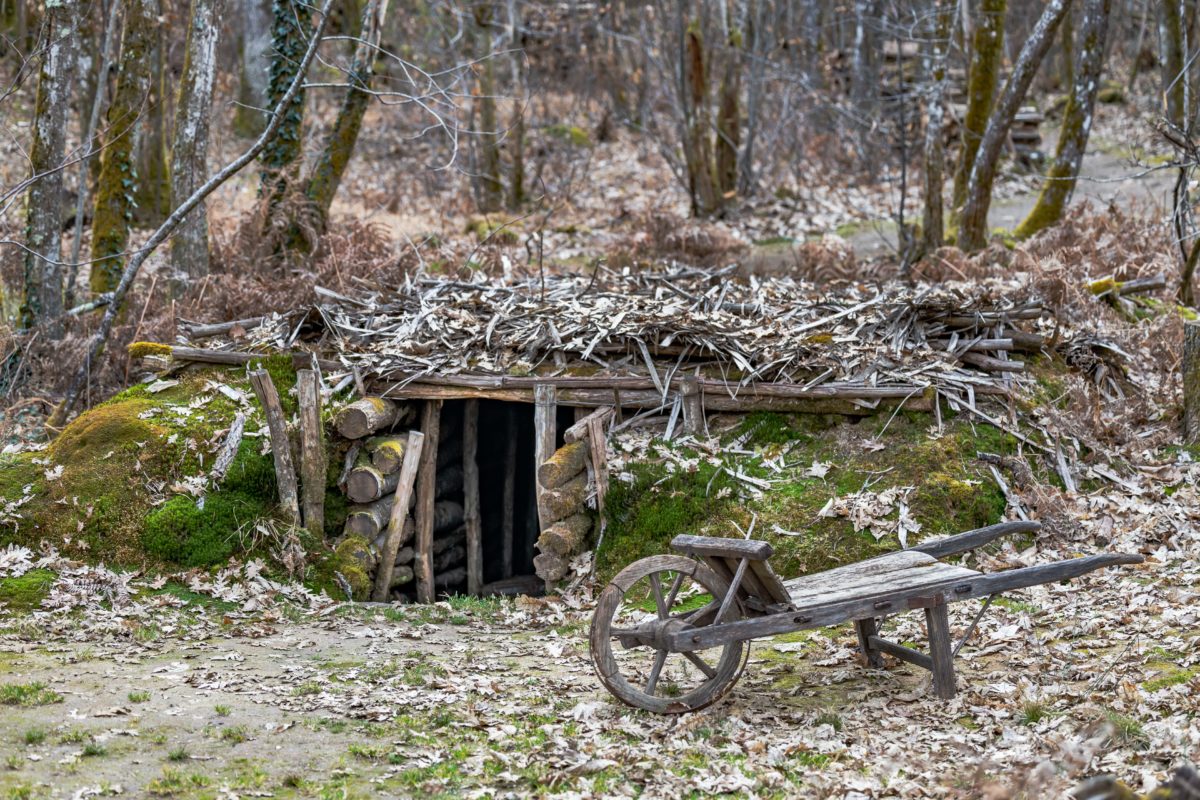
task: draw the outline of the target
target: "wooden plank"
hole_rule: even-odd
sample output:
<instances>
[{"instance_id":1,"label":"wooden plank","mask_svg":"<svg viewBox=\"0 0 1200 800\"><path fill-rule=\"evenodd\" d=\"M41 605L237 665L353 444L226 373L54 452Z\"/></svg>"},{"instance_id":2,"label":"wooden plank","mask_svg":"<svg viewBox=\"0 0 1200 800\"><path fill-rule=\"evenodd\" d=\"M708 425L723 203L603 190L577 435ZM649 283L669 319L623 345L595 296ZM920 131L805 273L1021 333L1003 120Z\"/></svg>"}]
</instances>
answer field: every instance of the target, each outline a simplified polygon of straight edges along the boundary
<instances>
[{"instance_id":1,"label":"wooden plank","mask_svg":"<svg viewBox=\"0 0 1200 800\"><path fill-rule=\"evenodd\" d=\"M773 554L773 548L767 541L699 536L684 534L679 534L671 541L671 548L686 554L696 556L715 556L737 558L747 557L752 559L765 560Z\"/></svg>"},{"instance_id":2,"label":"wooden plank","mask_svg":"<svg viewBox=\"0 0 1200 800\"><path fill-rule=\"evenodd\" d=\"M435 594L435 577L433 573L432 554L436 492L436 470L440 420L442 403L436 399L425 403L422 413L421 430L425 438L420 454L415 511L416 534L415 541L414 571L417 579L417 597L419 602L427 603L433 602Z\"/></svg>"},{"instance_id":3,"label":"wooden plank","mask_svg":"<svg viewBox=\"0 0 1200 800\"><path fill-rule=\"evenodd\" d=\"M288 522L297 526L301 525L296 476L290 442L287 435L286 423L276 388L268 372L263 369L251 371L249 379L262 407L268 426L279 494L281 508Z\"/></svg>"},{"instance_id":4,"label":"wooden plank","mask_svg":"<svg viewBox=\"0 0 1200 800\"><path fill-rule=\"evenodd\" d=\"M535 477L540 471L541 467L555 451L556 435L556 391L554 386L547 384L538 384L535 388L535 408L534 417L535 453ZM535 479L536 504L539 521L539 531L544 529L555 521L543 518L543 497L545 490L540 481Z\"/></svg>"},{"instance_id":5,"label":"wooden plank","mask_svg":"<svg viewBox=\"0 0 1200 800\"><path fill-rule=\"evenodd\" d=\"M955 581L966 581L982 575L982 573L953 565L936 562L880 575L861 576L855 580L837 584L803 588L790 592L792 603L797 607L823 603L836 603L866 593L910 592L915 595L920 594L919 587L939 585Z\"/></svg>"},{"instance_id":6,"label":"wooden plank","mask_svg":"<svg viewBox=\"0 0 1200 800\"><path fill-rule=\"evenodd\" d=\"M1002 536L1020 533L1035 532L1041 529L1041 524L1035 521L1022 520L1001 523L935 540L924 541L909 550L923 553L939 559L969 551L981 547Z\"/></svg>"},{"instance_id":7,"label":"wooden plank","mask_svg":"<svg viewBox=\"0 0 1200 800\"><path fill-rule=\"evenodd\" d=\"M467 565L467 579L468 593L475 596L480 594L483 583L482 540L482 523L480 513L479 484L479 473L477 459L478 417L478 400L467 400L464 406L463 438L462 449L463 466L464 518L466 529Z\"/></svg>"},{"instance_id":8,"label":"wooden plank","mask_svg":"<svg viewBox=\"0 0 1200 800\"><path fill-rule=\"evenodd\" d=\"M952 699L955 694L955 680L952 650L952 643L948 619L948 610L944 603L925 609L926 624L930 645L931 664L929 668L932 672L935 692L940 699Z\"/></svg>"},{"instance_id":9,"label":"wooden plank","mask_svg":"<svg viewBox=\"0 0 1200 800\"><path fill-rule=\"evenodd\" d=\"M564 442L569 443L580 441L589 436L592 422L597 421L601 425L605 425L615 412L613 406L606 406L598 409L578 420L564 432Z\"/></svg>"},{"instance_id":10,"label":"wooden plank","mask_svg":"<svg viewBox=\"0 0 1200 800\"><path fill-rule=\"evenodd\" d=\"M706 429L702 397L698 379L694 376L687 376L682 379L680 394L682 398L683 426L685 433L695 436L702 435Z\"/></svg>"},{"instance_id":11,"label":"wooden plank","mask_svg":"<svg viewBox=\"0 0 1200 800\"><path fill-rule=\"evenodd\" d=\"M1128 554L1102 554L986 575L979 572L970 577L887 591L870 591L869 587L859 596L834 602L812 602L800 605L791 611L674 634L668 637L671 648L681 651L705 649L727 643L826 626L905 609L908 599L941 597L945 602L955 602L983 597L999 592L1072 578L1103 567L1142 563L1142 557Z\"/></svg>"},{"instance_id":12,"label":"wooden plank","mask_svg":"<svg viewBox=\"0 0 1200 800\"><path fill-rule=\"evenodd\" d=\"M877 622L874 617L855 621L854 624L859 644L860 654L866 666L875 669L883 669L883 660L880 654L880 649L872 641L877 638L878 630Z\"/></svg>"},{"instance_id":13,"label":"wooden plank","mask_svg":"<svg viewBox=\"0 0 1200 800\"><path fill-rule=\"evenodd\" d=\"M935 563L936 558L910 549L887 554L833 569L785 580L784 587L790 593L813 589L822 586L832 586L857 581L863 576L876 576L917 566Z\"/></svg>"},{"instance_id":14,"label":"wooden plank","mask_svg":"<svg viewBox=\"0 0 1200 800\"><path fill-rule=\"evenodd\" d=\"M408 439L397 488L390 514L386 537L376 575L372 599L377 602L383 602L388 599L393 583L393 572L400 546L404 537L404 530L416 477L422 461L425 437L423 433L412 430L408 435Z\"/></svg>"},{"instance_id":15,"label":"wooden plank","mask_svg":"<svg viewBox=\"0 0 1200 800\"><path fill-rule=\"evenodd\" d=\"M744 595L758 598L764 606L771 603L770 593L758 580L750 566L755 560L750 558L741 581L740 586ZM726 564L733 569L737 569L741 562L741 558L731 558L725 557Z\"/></svg>"},{"instance_id":16,"label":"wooden plank","mask_svg":"<svg viewBox=\"0 0 1200 800\"><path fill-rule=\"evenodd\" d=\"M751 561L751 567L756 578L766 591L768 596L763 598L770 603L786 605L790 604L790 594L780 579L770 566L768 561Z\"/></svg>"},{"instance_id":17,"label":"wooden plank","mask_svg":"<svg viewBox=\"0 0 1200 800\"><path fill-rule=\"evenodd\" d=\"M912 649L879 637L872 634L869 638L869 644L872 654L881 653L887 653L901 660L933 672L933 661L930 656ZM878 668L882 668L882 659L876 655L879 661ZM945 605L940 607L945 609Z\"/></svg>"},{"instance_id":18,"label":"wooden plank","mask_svg":"<svg viewBox=\"0 0 1200 800\"><path fill-rule=\"evenodd\" d=\"M297 390L301 439L301 486L303 502L303 518L305 526L314 536L324 537L324 504L326 488L326 462L321 411L322 405L319 376L313 369L297 370Z\"/></svg>"},{"instance_id":19,"label":"wooden plank","mask_svg":"<svg viewBox=\"0 0 1200 800\"><path fill-rule=\"evenodd\" d=\"M502 492L501 544L502 548L501 561L501 570L502 580L510 578L513 573L513 549L515 506L516 452L515 430L516 426L516 411L510 404L506 409L506 429L509 433L505 438L503 462L504 468Z\"/></svg>"}]
</instances>

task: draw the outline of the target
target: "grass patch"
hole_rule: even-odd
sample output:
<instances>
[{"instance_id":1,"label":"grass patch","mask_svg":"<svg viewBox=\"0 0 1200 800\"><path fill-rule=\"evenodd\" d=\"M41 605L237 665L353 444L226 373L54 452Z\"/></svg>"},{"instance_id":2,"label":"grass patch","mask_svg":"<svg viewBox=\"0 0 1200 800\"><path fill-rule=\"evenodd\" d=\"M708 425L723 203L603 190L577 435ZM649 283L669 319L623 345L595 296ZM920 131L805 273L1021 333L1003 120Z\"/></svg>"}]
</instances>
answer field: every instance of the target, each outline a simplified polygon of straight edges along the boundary
<instances>
[{"instance_id":1,"label":"grass patch","mask_svg":"<svg viewBox=\"0 0 1200 800\"><path fill-rule=\"evenodd\" d=\"M6 605L10 610L25 612L38 608L48 594L56 579L55 573L44 569L33 569L21 576L0 579L0 602Z\"/></svg>"},{"instance_id":2,"label":"grass patch","mask_svg":"<svg viewBox=\"0 0 1200 800\"><path fill-rule=\"evenodd\" d=\"M143 703L148 701L151 697L151 692L138 690L129 692L127 696L129 701L132 703Z\"/></svg>"},{"instance_id":3,"label":"grass patch","mask_svg":"<svg viewBox=\"0 0 1200 800\"><path fill-rule=\"evenodd\" d=\"M1134 718L1111 709L1104 711L1104 718L1111 728L1113 740L1119 744L1141 749L1149 745L1149 741L1140 722Z\"/></svg>"},{"instance_id":4,"label":"grass patch","mask_svg":"<svg viewBox=\"0 0 1200 800\"><path fill-rule=\"evenodd\" d=\"M62 695L48 688L46 684L39 682L34 682L26 684L8 684L0 685L0 705L22 706L27 707L48 705L62 702Z\"/></svg>"},{"instance_id":5,"label":"grass patch","mask_svg":"<svg viewBox=\"0 0 1200 800\"><path fill-rule=\"evenodd\" d=\"M1051 709L1046 704L1036 701L1032 701L1024 704L1018 717L1019 723L1026 726L1032 726L1051 715Z\"/></svg>"}]
</instances>

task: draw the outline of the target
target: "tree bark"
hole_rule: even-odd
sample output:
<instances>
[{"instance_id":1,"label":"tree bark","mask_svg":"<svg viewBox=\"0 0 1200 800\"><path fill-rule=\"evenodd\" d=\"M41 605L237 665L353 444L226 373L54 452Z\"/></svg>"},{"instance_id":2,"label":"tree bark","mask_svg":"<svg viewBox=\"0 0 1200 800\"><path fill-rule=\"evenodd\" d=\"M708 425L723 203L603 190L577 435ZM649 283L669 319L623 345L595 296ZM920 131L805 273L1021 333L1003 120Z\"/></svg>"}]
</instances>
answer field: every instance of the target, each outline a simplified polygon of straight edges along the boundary
<instances>
[{"instance_id":1,"label":"tree bark","mask_svg":"<svg viewBox=\"0 0 1200 800\"><path fill-rule=\"evenodd\" d=\"M1053 43L1056 30L1070 6L1070 0L1050 0L1023 47L1012 72L991 115L968 179L965 202L960 214L958 244L964 251L980 250L987 242L987 218L995 175L997 171L1002 148L1008 137L1013 121L1044 58Z\"/></svg>"},{"instance_id":2,"label":"tree bark","mask_svg":"<svg viewBox=\"0 0 1200 800\"><path fill-rule=\"evenodd\" d=\"M238 20L241 27L238 102L233 123L234 131L239 135L249 137L260 135L267 121L268 92L271 37L271 3L267 0L238 0Z\"/></svg>"},{"instance_id":3,"label":"tree bark","mask_svg":"<svg viewBox=\"0 0 1200 800\"><path fill-rule=\"evenodd\" d=\"M215 52L220 28L219 21L223 5L222 0L192 0L191 14L183 74L176 106L172 152L170 206L176 207L207 179L207 154L214 78L216 69ZM171 243L170 256L174 279L178 281L201 278L209 273L208 227L205 204L201 203L181 225Z\"/></svg>"},{"instance_id":4,"label":"tree bark","mask_svg":"<svg viewBox=\"0 0 1200 800\"><path fill-rule=\"evenodd\" d=\"M1045 178L1035 206L1014 232L1019 239L1027 238L1059 221L1073 192L1092 123L1094 105L1105 57L1111 0L1085 0L1079 30L1079 39L1076 49L1078 56L1074 71L1075 80L1064 114L1054 161Z\"/></svg>"},{"instance_id":5,"label":"tree bark","mask_svg":"<svg viewBox=\"0 0 1200 800\"><path fill-rule=\"evenodd\" d=\"M23 328L42 323L51 339L60 339L63 334L63 270L61 262L61 215L64 179L62 167L65 151L66 118L70 101L71 67L75 60L76 37L74 27L78 21L78 9L75 0L49 0L46 4L45 35L45 52L40 69L36 94L30 162L32 177L26 200L26 251L24 261L24 296L20 315Z\"/></svg>"},{"instance_id":6,"label":"tree bark","mask_svg":"<svg viewBox=\"0 0 1200 800\"><path fill-rule=\"evenodd\" d=\"M272 8L272 57L269 68L268 101L276 108L299 73L297 66L311 36L312 22L312 7L302 0L274 0ZM305 102L305 91L302 84L283 113L283 121L278 132L261 152L261 191L268 199L268 207L274 209L286 194L302 155L302 139Z\"/></svg>"},{"instance_id":7,"label":"tree bark","mask_svg":"<svg viewBox=\"0 0 1200 800\"><path fill-rule=\"evenodd\" d=\"M995 101L999 73L1003 58L1004 21L1008 0L980 0L978 17L975 21L970 67L968 78L968 105L961 127L962 146L954 183L952 208L956 216L965 200L967 181Z\"/></svg>"},{"instance_id":8,"label":"tree bark","mask_svg":"<svg viewBox=\"0 0 1200 800\"><path fill-rule=\"evenodd\" d=\"M348 84L344 101L325 145L308 179L305 192L314 216L313 222L315 231L319 236L327 229L330 208L348 164L353 154L371 96L370 89L376 57L390 0L368 0L363 14L360 40L355 50L347 80Z\"/></svg>"},{"instance_id":9,"label":"tree bark","mask_svg":"<svg viewBox=\"0 0 1200 800\"><path fill-rule=\"evenodd\" d=\"M1187 104L1187 75L1185 71L1185 30L1183 0L1162 0L1160 7L1160 42L1164 113L1167 120L1179 129L1184 129Z\"/></svg>"},{"instance_id":10,"label":"tree bark","mask_svg":"<svg viewBox=\"0 0 1200 800\"><path fill-rule=\"evenodd\" d=\"M492 38L493 9L490 2L485 2L475 7L474 16L478 31L479 55L483 60L478 66L479 74L476 100L480 117L480 147L481 151L479 204L480 210L486 213L501 211L504 203L504 190L502 181L498 121L496 103L496 81L494 60L491 56Z\"/></svg>"},{"instance_id":11,"label":"tree bark","mask_svg":"<svg viewBox=\"0 0 1200 800\"><path fill-rule=\"evenodd\" d=\"M945 231L943 197L945 162L944 122L945 116L945 83L946 63L954 4L953 0L938 0L929 41L930 50L928 72L932 83L927 109L927 122L925 131L923 184L924 205L922 225L922 249L929 254L944 245Z\"/></svg>"},{"instance_id":12,"label":"tree bark","mask_svg":"<svg viewBox=\"0 0 1200 800\"><path fill-rule=\"evenodd\" d=\"M155 42L159 9L157 0L129 0L121 48L120 67L113 99L107 114L109 137L101 157L92 228L92 261L90 284L92 291L98 294L115 290L121 278L123 257L128 241L138 177L134 159L135 131L148 94L150 61Z\"/></svg>"}]
</instances>

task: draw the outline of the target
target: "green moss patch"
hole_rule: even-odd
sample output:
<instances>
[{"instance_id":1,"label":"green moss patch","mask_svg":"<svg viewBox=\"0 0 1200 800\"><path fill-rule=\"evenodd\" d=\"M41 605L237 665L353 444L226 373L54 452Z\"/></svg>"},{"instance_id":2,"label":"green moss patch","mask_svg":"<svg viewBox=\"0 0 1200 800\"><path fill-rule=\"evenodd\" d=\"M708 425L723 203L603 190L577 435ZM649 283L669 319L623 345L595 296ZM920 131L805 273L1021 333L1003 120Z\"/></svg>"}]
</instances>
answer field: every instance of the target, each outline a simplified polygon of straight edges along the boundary
<instances>
[{"instance_id":1,"label":"green moss patch","mask_svg":"<svg viewBox=\"0 0 1200 800\"><path fill-rule=\"evenodd\" d=\"M670 539L680 533L730 537L754 524L754 538L770 541L777 550L771 565L785 576L806 574L846 564L901 547L894 533L877 539L870 530L855 531L846 517L820 515L828 501L865 490L880 492L893 487L912 487L906 496L911 517L921 524L921 532L910 536L909 544L926 536L950 534L992 524L1001 518L1007 502L985 466L975 459L978 451L1006 454L1015 452L1015 440L997 429L961 418L949 419L941 436L930 433L934 421L929 414L902 412L891 418L877 417L849 423L815 415L751 414L722 439L727 448L720 466L698 457L695 469L671 472L664 460L648 459L630 464L624 479L614 479L606 502L607 532L597 560L599 576L605 580L636 558L668 552ZM730 472L772 482L770 488L753 500L742 500L742 482ZM762 456L788 465L778 473L763 467ZM737 456L728 450L753 450L758 456ZM685 449L678 453L685 457L696 455Z\"/></svg>"},{"instance_id":2,"label":"green moss patch","mask_svg":"<svg viewBox=\"0 0 1200 800\"><path fill-rule=\"evenodd\" d=\"M55 574L49 570L34 569L21 576L0 579L0 600L9 610L26 611L39 607L42 601L48 594L56 579Z\"/></svg>"}]
</instances>

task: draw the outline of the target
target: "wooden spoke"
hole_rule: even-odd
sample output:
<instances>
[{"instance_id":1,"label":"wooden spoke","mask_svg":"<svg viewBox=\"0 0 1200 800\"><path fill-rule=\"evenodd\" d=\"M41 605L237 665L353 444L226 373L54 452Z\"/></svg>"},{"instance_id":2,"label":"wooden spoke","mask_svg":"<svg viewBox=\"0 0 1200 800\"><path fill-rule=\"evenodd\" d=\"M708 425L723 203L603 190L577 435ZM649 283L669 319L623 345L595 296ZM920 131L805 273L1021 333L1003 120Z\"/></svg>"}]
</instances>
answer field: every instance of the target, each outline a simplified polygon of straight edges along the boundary
<instances>
[{"instance_id":1,"label":"wooden spoke","mask_svg":"<svg viewBox=\"0 0 1200 800\"><path fill-rule=\"evenodd\" d=\"M668 615L668 607L666 602L663 597L661 584L658 573L651 573L648 577L655 603L658 616L660 620L666 619Z\"/></svg>"},{"instance_id":2,"label":"wooden spoke","mask_svg":"<svg viewBox=\"0 0 1200 800\"><path fill-rule=\"evenodd\" d=\"M681 573L677 573L673 581L666 600L666 607L669 609L674 603L685 576Z\"/></svg>"},{"instance_id":3,"label":"wooden spoke","mask_svg":"<svg viewBox=\"0 0 1200 800\"><path fill-rule=\"evenodd\" d=\"M653 696L662 670L668 655L668 651L664 650L658 650L646 686L646 693Z\"/></svg>"},{"instance_id":4,"label":"wooden spoke","mask_svg":"<svg viewBox=\"0 0 1200 800\"><path fill-rule=\"evenodd\" d=\"M699 669L708 677L711 678L715 676L717 671L705 661L700 656L693 652L684 652L685 657Z\"/></svg>"}]
</instances>

